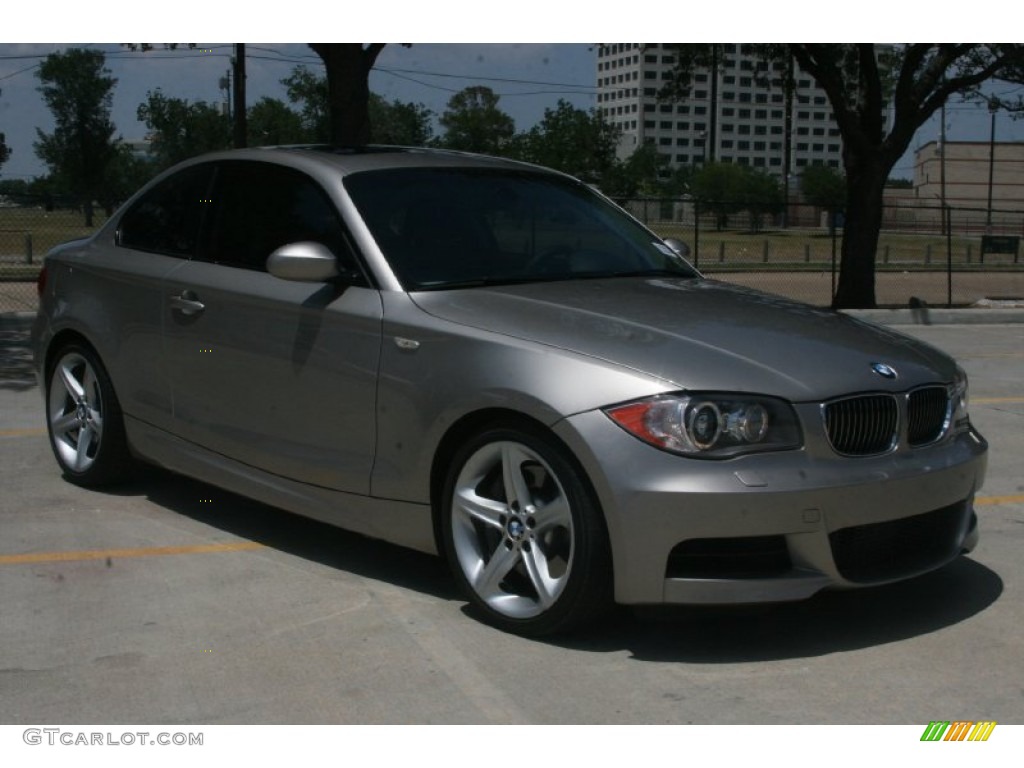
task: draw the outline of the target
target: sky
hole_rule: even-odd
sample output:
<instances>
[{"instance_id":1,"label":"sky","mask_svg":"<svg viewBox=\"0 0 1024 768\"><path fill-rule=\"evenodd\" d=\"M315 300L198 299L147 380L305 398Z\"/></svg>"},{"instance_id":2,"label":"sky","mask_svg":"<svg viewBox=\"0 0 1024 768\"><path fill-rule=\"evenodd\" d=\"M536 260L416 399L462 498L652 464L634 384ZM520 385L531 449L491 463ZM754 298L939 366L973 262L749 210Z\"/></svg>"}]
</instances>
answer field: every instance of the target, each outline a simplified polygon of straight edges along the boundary
<instances>
[{"instance_id":1,"label":"sky","mask_svg":"<svg viewBox=\"0 0 1024 768\"><path fill-rule=\"evenodd\" d=\"M408 48L389 44L380 56L371 77L371 90L389 100L422 103L439 116L454 93L471 85L486 84L502 97L498 105L514 119L517 130L529 130L561 97L588 111L596 105L596 52L588 44L443 44L417 43ZM230 68L231 43L197 43L198 48L133 52L118 44L86 45L105 51L107 67L118 81L114 91L112 116L119 135L126 140L144 138L147 127L136 119L137 107L146 100L147 92L158 88L168 97L219 103L225 98L219 84ZM70 45L40 44L0 44L0 132L4 132L13 155L0 170L0 178L28 178L45 172L33 149L37 128L50 132L54 122L38 91L37 65L43 56ZM304 44L247 43L247 100L251 105L264 95L288 101L280 81L301 64L321 73L320 59Z\"/></svg>"},{"instance_id":2,"label":"sky","mask_svg":"<svg viewBox=\"0 0 1024 768\"><path fill-rule=\"evenodd\" d=\"M780 41L782 35L826 41L837 32L835 23L820 27L780 24L782 18L822 19L818 2L779 0L771 4L732 0L728 16L722 9L695 9L686 4L649 0L643 6L650 14L576 14L573 7L594 8L588 3L517 0L514 16L498 4L437 0L429 4L400 0L324 19L324 4L294 0L286 5L294 13L238 22L196 0L175 0L176 14L161 14L159 31L125 21L139 16L139 4L108 0L104 17L82 12L83 5L51 0L45 17L24 16L0 29L0 127L14 153L0 171L0 178L30 178L46 171L32 149L37 129L52 130L52 119L37 90L36 68L44 55L78 44L80 39L239 39L306 40L324 27L343 38L413 40L411 47L390 44L381 55L371 77L371 89L385 98L421 103L439 115L454 92L471 85L484 84L500 95L499 107L512 116L518 131L530 129L561 98L584 110L596 107L596 53L593 39L646 39L652 34L684 42L705 39L707 29L722 30L728 22L729 40ZM113 98L113 118L121 138L143 139L147 128L135 118L150 89L191 101L221 102L225 95L218 85L230 67L231 44L198 42L194 50L131 52L117 42L91 44L107 53L107 66L118 81ZM322 72L318 57L302 42L247 43L247 97L250 105L264 95L287 100L281 81L300 63ZM841 33L870 39L878 34L876 19L884 17L887 37L948 36L951 28L924 29L920 15L905 11L905 17L881 0L859 0L857 15L842 25ZM989 141L990 119L986 109L974 105L950 103L945 121L949 141ZM988 10L987 0L971 4L978 13L957 19L957 37L980 36L1004 10ZM913 173L913 149L940 137L938 114L919 131L908 154L895 166L893 177L910 178ZM1024 121L997 115L996 141L1024 141ZM1024 86L996 86L999 93L1022 93ZM7 42L17 40L61 40L57 43Z\"/></svg>"}]
</instances>

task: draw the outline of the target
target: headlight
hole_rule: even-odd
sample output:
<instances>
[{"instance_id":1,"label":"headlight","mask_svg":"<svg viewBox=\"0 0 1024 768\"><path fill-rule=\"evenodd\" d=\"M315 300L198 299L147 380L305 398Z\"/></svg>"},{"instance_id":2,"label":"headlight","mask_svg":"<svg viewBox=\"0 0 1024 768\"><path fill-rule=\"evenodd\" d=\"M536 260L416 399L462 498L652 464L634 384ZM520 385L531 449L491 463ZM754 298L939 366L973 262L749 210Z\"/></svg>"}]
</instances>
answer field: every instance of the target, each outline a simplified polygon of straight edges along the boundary
<instances>
[{"instance_id":1,"label":"headlight","mask_svg":"<svg viewBox=\"0 0 1024 768\"><path fill-rule=\"evenodd\" d=\"M969 392L968 379L964 370L958 367L954 380L950 387L950 400L952 407L952 413L951 417L953 434L958 434L968 430L970 426L969 412L968 408L969 400Z\"/></svg>"},{"instance_id":2,"label":"headlight","mask_svg":"<svg viewBox=\"0 0 1024 768\"><path fill-rule=\"evenodd\" d=\"M788 450L802 447L802 436L795 412L787 403L771 398L743 395L686 393L675 395L662 395L608 408L603 411L618 425L640 439L659 448L693 457L708 458L726 458L749 452Z\"/></svg>"}]
</instances>

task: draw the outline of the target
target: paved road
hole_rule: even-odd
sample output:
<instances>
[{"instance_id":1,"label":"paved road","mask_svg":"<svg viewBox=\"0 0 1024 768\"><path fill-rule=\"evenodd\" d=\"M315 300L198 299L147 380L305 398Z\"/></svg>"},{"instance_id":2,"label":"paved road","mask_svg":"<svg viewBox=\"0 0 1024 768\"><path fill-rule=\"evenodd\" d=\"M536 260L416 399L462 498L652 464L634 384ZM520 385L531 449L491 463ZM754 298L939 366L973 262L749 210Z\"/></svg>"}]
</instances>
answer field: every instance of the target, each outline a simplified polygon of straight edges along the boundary
<instances>
[{"instance_id":1,"label":"paved road","mask_svg":"<svg viewBox=\"0 0 1024 768\"><path fill-rule=\"evenodd\" d=\"M1024 453L1024 328L1020 326L925 326L911 331L958 356L972 375L973 418L992 443L989 478L980 507L982 543L973 555L915 582L871 590L825 594L806 602L763 609L683 609L638 616L624 611L582 635L549 643L505 635L473 620L439 560L328 528L155 469L117 492L90 492L61 481L41 428L41 399L13 344L4 351L6 377L0 383L0 719L2 723L892 723L924 725L938 718L1024 723L1024 602L1024 482L1020 458Z\"/></svg>"}]
</instances>

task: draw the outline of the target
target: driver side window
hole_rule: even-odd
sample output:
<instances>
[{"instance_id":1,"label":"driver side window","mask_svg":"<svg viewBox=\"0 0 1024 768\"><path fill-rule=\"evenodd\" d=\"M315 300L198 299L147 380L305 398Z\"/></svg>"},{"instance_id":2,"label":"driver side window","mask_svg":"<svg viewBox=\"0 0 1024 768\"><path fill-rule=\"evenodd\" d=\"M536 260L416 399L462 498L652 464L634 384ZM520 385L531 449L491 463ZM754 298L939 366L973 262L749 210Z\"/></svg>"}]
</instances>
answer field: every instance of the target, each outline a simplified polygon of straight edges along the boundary
<instances>
[{"instance_id":1,"label":"driver side window","mask_svg":"<svg viewBox=\"0 0 1024 768\"><path fill-rule=\"evenodd\" d=\"M330 200L317 183L299 171L267 163L232 161L219 165L214 194L214 215L204 253L205 260L236 267L264 271L267 257L282 245L302 241L318 242L330 249L344 270L358 271L355 258L339 216Z\"/></svg>"}]
</instances>

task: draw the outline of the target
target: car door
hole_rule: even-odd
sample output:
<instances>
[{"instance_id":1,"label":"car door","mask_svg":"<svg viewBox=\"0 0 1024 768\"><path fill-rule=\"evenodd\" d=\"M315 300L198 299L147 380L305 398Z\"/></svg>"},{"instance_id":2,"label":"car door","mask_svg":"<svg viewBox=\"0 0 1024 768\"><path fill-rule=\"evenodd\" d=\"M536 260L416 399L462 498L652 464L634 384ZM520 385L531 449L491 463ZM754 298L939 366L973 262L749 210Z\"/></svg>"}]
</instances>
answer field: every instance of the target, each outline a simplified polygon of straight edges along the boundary
<instances>
[{"instance_id":1,"label":"car door","mask_svg":"<svg viewBox=\"0 0 1024 768\"><path fill-rule=\"evenodd\" d=\"M104 279L95 282L100 291L80 290L81 297L92 297L90 315L104 320L97 330L96 344L116 385L121 406L126 415L165 430L172 427L171 391L162 343L165 314L162 308L162 293L165 279L196 255L212 177L212 165L187 166L158 181L134 200L121 217L114 235L116 246L103 254L108 267Z\"/></svg>"},{"instance_id":2,"label":"car door","mask_svg":"<svg viewBox=\"0 0 1024 768\"><path fill-rule=\"evenodd\" d=\"M379 361L382 310L379 294L363 279L342 222L328 196L313 179L293 169L268 163L229 161L218 164L201 256L174 273L165 283L165 350L173 395L174 431L183 439L248 465L290 479L348 492L367 493L375 448L376 381ZM333 251L350 277L321 283L282 280L265 271L266 257L283 244L300 241L318 241Z\"/></svg>"}]
</instances>

